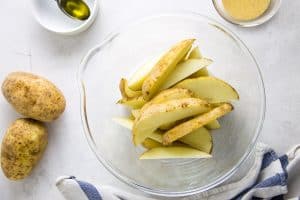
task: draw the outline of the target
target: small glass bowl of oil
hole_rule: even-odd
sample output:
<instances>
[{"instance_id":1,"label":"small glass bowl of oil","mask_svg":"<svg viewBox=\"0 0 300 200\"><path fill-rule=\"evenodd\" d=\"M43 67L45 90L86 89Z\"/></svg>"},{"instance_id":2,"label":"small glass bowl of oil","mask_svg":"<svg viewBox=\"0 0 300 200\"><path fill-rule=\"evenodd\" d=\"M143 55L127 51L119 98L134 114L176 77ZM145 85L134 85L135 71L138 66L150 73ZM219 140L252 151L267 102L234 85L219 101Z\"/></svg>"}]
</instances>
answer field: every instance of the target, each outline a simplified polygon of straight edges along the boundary
<instances>
[{"instance_id":1,"label":"small glass bowl of oil","mask_svg":"<svg viewBox=\"0 0 300 200\"><path fill-rule=\"evenodd\" d=\"M226 5L224 5L224 0L212 0L214 6L219 15L224 19L229 22L233 24L238 25L242 27L252 27L260 25L268 21L277 13L279 9L281 4L281 0L270 0L270 1L267 8L258 16L252 19L239 19L236 17L232 16L228 8L226 10ZM229 3L236 3L234 2L239 0L233 0ZM249 3L253 3L255 1L251 2Z\"/></svg>"},{"instance_id":2,"label":"small glass bowl of oil","mask_svg":"<svg viewBox=\"0 0 300 200\"><path fill-rule=\"evenodd\" d=\"M76 17L77 15L77 19L70 17L66 15L68 13L62 11L58 6L57 0L32 0L32 11L35 18L41 26L50 31L53 32L64 35L72 35L77 34L84 31L90 27L96 18L98 13L99 8L99 4L98 0L81 0L89 7L89 11L84 10L80 9L81 6L74 0L64 1L66 0L61 0L62 6L68 11Z\"/></svg>"}]
</instances>

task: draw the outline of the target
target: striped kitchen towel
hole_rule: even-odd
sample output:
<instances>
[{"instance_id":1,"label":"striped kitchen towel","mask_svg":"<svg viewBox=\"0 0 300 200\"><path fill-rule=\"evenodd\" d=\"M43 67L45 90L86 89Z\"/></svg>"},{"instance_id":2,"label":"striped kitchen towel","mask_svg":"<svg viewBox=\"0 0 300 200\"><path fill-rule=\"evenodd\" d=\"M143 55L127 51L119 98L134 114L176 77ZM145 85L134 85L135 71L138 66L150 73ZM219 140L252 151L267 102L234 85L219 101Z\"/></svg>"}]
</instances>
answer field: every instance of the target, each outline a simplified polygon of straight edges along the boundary
<instances>
[{"instance_id":1,"label":"striped kitchen towel","mask_svg":"<svg viewBox=\"0 0 300 200\"><path fill-rule=\"evenodd\" d=\"M296 166L300 165L300 145L298 145L293 148L286 154L280 157L269 147L263 144L258 144L255 153L255 159L249 168L249 164L244 164L244 171L241 167L238 172L230 180L215 188L197 195L181 198L183 200L198 200L202 199L211 200L221 200L232 199L237 200L260 199L284 199L283 195L287 193L287 180L288 174L296 168ZM150 200L150 198L134 195L124 191L108 186L94 185L90 183L78 180L73 176L67 176L58 178L56 185L66 200ZM299 199L298 197L293 199Z\"/></svg>"}]
</instances>

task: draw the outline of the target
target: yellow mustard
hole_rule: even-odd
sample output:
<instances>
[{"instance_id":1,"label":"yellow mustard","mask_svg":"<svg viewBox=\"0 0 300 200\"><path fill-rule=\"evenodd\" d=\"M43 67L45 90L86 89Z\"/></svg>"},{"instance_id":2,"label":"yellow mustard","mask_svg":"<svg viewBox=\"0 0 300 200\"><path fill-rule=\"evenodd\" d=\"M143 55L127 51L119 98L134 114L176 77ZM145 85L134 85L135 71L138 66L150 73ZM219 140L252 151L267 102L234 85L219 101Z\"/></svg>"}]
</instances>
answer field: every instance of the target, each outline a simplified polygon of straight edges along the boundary
<instances>
[{"instance_id":1,"label":"yellow mustard","mask_svg":"<svg viewBox=\"0 0 300 200\"><path fill-rule=\"evenodd\" d=\"M270 4L270 0L222 0L222 1L224 8L229 15L236 20L247 21L253 20L261 16L268 8Z\"/></svg>"}]
</instances>

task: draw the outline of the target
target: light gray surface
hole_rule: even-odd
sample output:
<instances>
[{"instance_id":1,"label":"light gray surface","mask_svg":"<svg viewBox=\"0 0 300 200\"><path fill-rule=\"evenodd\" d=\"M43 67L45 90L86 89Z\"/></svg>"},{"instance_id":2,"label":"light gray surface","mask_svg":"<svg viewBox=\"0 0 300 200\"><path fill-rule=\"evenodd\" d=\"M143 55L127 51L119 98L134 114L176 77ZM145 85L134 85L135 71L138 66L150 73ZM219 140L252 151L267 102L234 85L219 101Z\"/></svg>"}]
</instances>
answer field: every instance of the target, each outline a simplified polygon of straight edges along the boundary
<instances>
[{"instance_id":1,"label":"light gray surface","mask_svg":"<svg viewBox=\"0 0 300 200\"><path fill-rule=\"evenodd\" d=\"M23 181L17 182L8 181L0 171L0 181L1 199L5 200L24 199L63 199L54 186L55 178L61 175L71 174L90 181L126 187L112 177L98 162L88 146L81 127L79 112L79 97L76 79L77 68L80 60L87 50L104 39L107 34L119 26L153 14L184 10L203 13L216 19L227 26L240 36L252 51L260 64L265 83L267 96L267 110L265 123L261 138L261 141L271 145L279 152L283 152L293 145L300 142L300 127L299 123L300 113L300 91L298 87L300 83L300 70L299 66L300 50L300 15L299 11L300 1L290 0L284 0L279 13L268 23L256 28L244 29L227 23L217 15L210 1L190 0L154 0L150 1L140 0L128 0L124 1L110 0L101 1L100 13L94 25L86 32L76 36L68 37L53 34L44 30L34 21L29 9L30 1L3 1L1 5L0 22L2 26L0 30L0 80L2 81L7 73L17 70L27 70L43 75L57 84L64 92L68 103L67 108L63 116L49 126L49 145L43 158L30 177ZM0 138L2 138L8 125L18 116L0 95ZM291 189L292 195L300 195L300 174L294 174L291 178Z\"/></svg>"}]
</instances>

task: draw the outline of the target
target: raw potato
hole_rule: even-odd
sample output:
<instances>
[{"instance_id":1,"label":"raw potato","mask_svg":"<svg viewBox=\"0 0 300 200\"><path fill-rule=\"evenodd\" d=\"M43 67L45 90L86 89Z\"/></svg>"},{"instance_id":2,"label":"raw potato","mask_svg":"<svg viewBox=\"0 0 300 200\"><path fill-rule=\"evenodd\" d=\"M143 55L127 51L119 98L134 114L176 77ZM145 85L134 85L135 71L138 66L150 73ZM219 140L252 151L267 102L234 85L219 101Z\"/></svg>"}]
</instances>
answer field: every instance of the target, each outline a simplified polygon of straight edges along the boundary
<instances>
[{"instance_id":1,"label":"raw potato","mask_svg":"<svg viewBox=\"0 0 300 200\"><path fill-rule=\"evenodd\" d=\"M160 143L150 138L146 138L143 142L142 144L144 148L148 149L157 148L155 147L160 147L164 146Z\"/></svg>"},{"instance_id":2,"label":"raw potato","mask_svg":"<svg viewBox=\"0 0 300 200\"><path fill-rule=\"evenodd\" d=\"M158 130L157 130L153 132L148 135L148 138L150 138L162 144L163 138L163 132L162 132Z\"/></svg>"},{"instance_id":3,"label":"raw potato","mask_svg":"<svg viewBox=\"0 0 300 200\"><path fill-rule=\"evenodd\" d=\"M4 173L6 177L12 180L19 180L23 179L29 175L35 166L42 156L45 149L47 145L47 132L45 126L40 122L30 119L18 119L8 128L6 133L3 139L1 149L1 166Z\"/></svg>"},{"instance_id":4,"label":"raw potato","mask_svg":"<svg viewBox=\"0 0 300 200\"><path fill-rule=\"evenodd\" d=\"M212 139L211 135L207 129L203 127L200 128L179 139L182 142L194 148L210 154L212 150L213 145L212 143Z\"/></svg>"},{"instance_id":5,"label":"raw potato","mask_svg":"<svg viewBox=\"0 0 300 200\"><path fill-rule=\"evenodd\" d=\"M233 110L233 106L229 103L225 103L220 106L216 108L215 108L208 112L192 119L179 125L168 131L163 135L163 144L166 145L171 144L171 143L196 130L203 126L209 122L214 120L225 115Z\"/></svg>"},{"instance_id":6,"label":"raw potato","mask_svg":"<svg viewBox=\"0 0 300 200\"><path fill-rule=\"evenodd\" d=\"M168 130L172 128L177 125L177 121L169 123L163 125L158 128L161 130L165 130L163 131Z\"/></svg>"},{"instance_id":7,"label":"raw potato","mask_svg":"<svg viewBox=\"0 0 300 200\"><path fill-rule=\"evenodd\" d=\"M205 127L211 130L218 129L221 127L221 126L218 120L214 120L210 122L205 125Z\"/></svg>"},{"instance_id":8,"label":"raw potato","mask_svg":"<svg viewBox=\"0 0 300 200\"><path fill-rule=\"evenodd\" d=\"M133 90L141 90L142 88L143 83L146 78L151 71L162 56L162 55L159 56L154 58L149 62L144 65L137 70L129 80L128 83L129 88Z\"/></svg>"},{"instance_id":9,"label":"raw potato","mask_svg":"<svg viewBox=\"0 0 300 200\"><path fill-rule=\"evenodd\" d=\"M131 108L129 117L125 118L118 118L114 119L117 123L131 131L134 145L141 145L148 150L141 155L140 159L170 159L193 158L210 158L213 147L213 139L208 129L211 130L220 128L220 124L217 119L225 115L231 111L233 107L229 102L232 100L238 100L239 96L236 90L229 84L217 78L212 77L206 67L211 64L212 60L202 57L198 47L191 49L195 39L188 39L175 44L170 50L152 60L137 71L129 81L123 78L120 82L120 91L123 98L117 102Z\"/></svg>"},{"instance_id":10,"label":"raw potato","mask_svg":"<svg viewBox=\"0 0 300 200\"><path fill-rule=\"evenodd\" d=\"M122 78L120 81L119 88L123 98L130 98L137 97L142 95L142 92L140 91L135 91L131 89L128 87L128 83L126 79Z\"/></svg>"},{"instance_id":11,"label":"raw potato","mask_svg":"<svg viewBox=\"0 0 300 200\"><path fill-rule=\"evenodd\" d=\"M202 55L198 46L197 46L193 48L188 57L188 59L201 59L202 57Z\"/></svg>"},{"instance_id":12,"label":"raw potato","mask_svg":"<svg viewBox=\"0 0 300 200\"><path fill-rule=\"evenodd\" d=\"M211 64L212 62L212 60L205 58L201 58L203 59L189 59L185 61L178 64L175 69L166 79L161 87L161 91L162 90L169 88L179 82L188 77L199 70L204 68Z\"/></svg>"},{"instance_id":13,"label":"raw potato","mask_svg":"<svg viewBox=\"0 0 300 200\"><path fill-rule=\"evenodd\" d=\"M163 91L156 95L152 100L148 102L143 106L142 111L146 109L149 106L155 104L161 103L166 101L171 100L179 99L192 97L194 96L192 92L186 89L178 88L172 88Z\"/></svg>"},{"instance_id":14,"label":"raw potato","mask_svg":"<svg viewBox=\"0 0 300 200\"><path fill-rule=\"evenodd\" d=\"M133 109L138 109L142 107L146 104L146 102L142 96L138 96L140 97L129 98L131 99L124 98L118 101L117 103L120 104L124 105Z\"/></svg>"},{"instance_id":15,"label":"raw potato","mask_svg":"<svg viewBox=\"0 0 300 200\"><path fill-rule=\"evenodd\" d=\"M150 106L145 110L141 114L140 118L134 123L133 130L133 140L135 145L139 145L147 138L149 134L156 130L159 127L164 124L168 123L189 117L209 111L211 107L207 102L196 98L183 98L185 99L172 100L159 104L154 104Z\"/></svg>"},{"instance_id":16,"label":"raw potato","mask_svg":"<svg viewBox=\"0 0 300 200\"><path fill-rule=\"evenodd\" d=\"M179 141L192 147L205 152L210 153L212 149L212 138L209 132L209 131L204 128L200 128L195 131L179 139ZM142 143L144 147L147 146L146 148L153 144L148 144L154 142L148 140L150 140L150 139L158 143L162 146L163 138L163 132L157 130L148 135L148 138L145 139L143 143ZM126 118L114 118L113 120L120 125L128 129L128 130L132 130L134 121L130 119ZM177 140L174 145L178 145ZM145 141L147 143L144 145Z\"/></svg>"},{"instance_id":17,"label":"raw potato","mask_svg":"<svg viewBox=\"0 0 300 200\"><path fill-rule=\"evenodd\" d=\"M180 42L174 46L165 54L164 54L156 64L147 77L144 81L143 83L142 90L143 96L145 100L150 100L160 89L160 88L164 82L164 81L171 73L175 68L178 63L183 59L186 54L190 49L195 39L189 39Z\"/></svg>"},{"instance_id":18,"label":"raw potato","mask_svg":"<svg viewBox=\"0 0 300 200\"><path fill-rule=\"evenodd\" d=\"M194 78L206 76L210 76L209 72L206 67L204 68L203 68L191 75L190 78Z\"/></svg>"},{"instance_id":19,"label":"raw potato","mask_svg":"<svg viewBox=\"0 0 300 200\"><path fill-rule=\"evenodd\" d=\"M191 52L189 55L188 59L201 59L202 57L201 53L199 49L199 47L195 47ZM193 74L190 76L194 78L196 77L205 76L209 76L209 71L208 73L207 67L204 67Z\"/></svg>"},{"instance_id":20,"label":"raw potato","mask_svg":"<svg viewBox=\"0 0 300 200\"><path fill-rule=\"evenodd\" d=\"M113 118L113 122L114 120L115 122L123 127L127 128L128 130L132 130L134 121L128 118L120 117L116 118Z\"/></svg>"},{"instance_id":21,"label":"raw potato","mask_svg":"<svg viewBox=\"0 0 300 200\"><path fill-rule=\"evenodd\" d=\"M172 146L170 147L159 147L153 148L147 151L140 156L140 159L167 159L186 158L211 158L211 155L207 153L188 147L180 146Z\"/></svg>"},{"instance_id":22,"label":"raw potato","mask_svg":"<svg viewBox=\"0 0 300 200\"><path fill-rule=\"evenodd\" d=\"M32 74L24 72L15 72L8 75L4 81L2 85L2 92L5 97L10 104L14 107L16 111L25 116L41 121L45 122L49 122L55 120L62 114L65 109L66 103L65 99L62 93L54 84L47 80L39 76Z\"/></svg>"},{"instance_id":23,"label":"raw potato","mask_svg":"<svg viewBox=\"0 0 300 200\"><path fill-rule=\"evenodd\" d=\"M143 83L146 78L149 74L156 64L160 59L163 55L163 54L160 55L154 58L138 69L129 80L128 83L128 87L133 90L136 91L140 91L142 88ZM186 60L188 58L189 52L187 52L183 59L179 62Z\"/></svg>"},{"instance_id":24,"label":"raw potato","mask_svg":"<svg viewBox=\"0 0 300 200\"><path fill-rule=\"evenodd\" d=\"M128 129L128 130L132 131L134 122L134 120L127 118L119 117L117 118L113 118L113 119L115 122L123 127ZM153 132L148 135L148 139L149 138L156 141L160 143L162 143L162 135L163 133L158 130L157 130Z\"/></svg>"},{"instance_id":25,"label":"raw potato","mask_svg":"<svg viewBox=\"0 0 300 200\"><path fill-rule=\"evenodd\" d=\"M166 131L176 126L177 125L178 125L184 122L189 120L191 118L184 118L186 119L179 120L171 123L165 124L159 127L160 130L162 130Z\"/></svg>"},{"instance_id":26,"label":"raw potato","mask_svg":"<svg viewBox=\"0 0 300 200\"><path fill-rule=\"evenodd\" d=\"M177 84L175 87L179 88L183 88L187 89L191 91L199 98L204 99L211 103L227 102L233 100L238 100L239 96L235 89L227 83L221 80L214 77L198 77L200 78L188 79L187 79Z\"/></svg>"}]
</instances>

